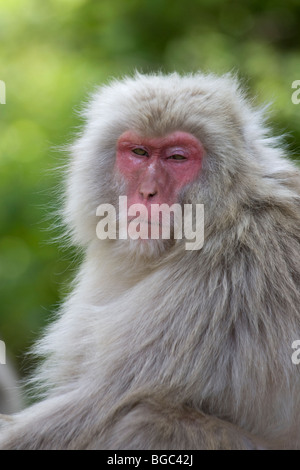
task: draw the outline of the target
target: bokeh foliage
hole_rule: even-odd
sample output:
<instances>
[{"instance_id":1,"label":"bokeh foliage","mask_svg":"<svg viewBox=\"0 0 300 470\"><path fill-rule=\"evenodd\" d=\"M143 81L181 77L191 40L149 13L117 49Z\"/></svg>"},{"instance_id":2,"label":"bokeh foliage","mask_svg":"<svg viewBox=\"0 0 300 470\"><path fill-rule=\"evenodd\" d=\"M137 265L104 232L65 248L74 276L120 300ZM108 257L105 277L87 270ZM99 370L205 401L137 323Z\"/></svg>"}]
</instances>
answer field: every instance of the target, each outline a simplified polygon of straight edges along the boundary
<instances>
[{"instance_id":1,"label":"bokeh foliage","mask_svg":"<svg viewBox=\"0 0 300 470\"><path fill-rule=\"evenodd\" d=\"M61 182L61 172L53 170L62 165L66 157L58 148L72 139L81 120L76 112L94 86L105 82L112 77L120 77L137 69L144 72L160 70L186 72L200 70L221 73L231 71L237 73L254 98L256 104L273 101L270 121L276 133L287 133L286 140L295 159L299 155L300 141L300 107L291 103L291 83L300 78L300 27L300 0L235 0L125 0L50 0L43 2L36 0L0 0L0 79L6 83L6 105L0 105L0 325L1 336L23 374L27 364L22 356L65 294L76 265L73 251L62 249L53 241L62 229L50 229L54 221L50 212L60 204L56 189Z\"/></svg>"}]
</instances>

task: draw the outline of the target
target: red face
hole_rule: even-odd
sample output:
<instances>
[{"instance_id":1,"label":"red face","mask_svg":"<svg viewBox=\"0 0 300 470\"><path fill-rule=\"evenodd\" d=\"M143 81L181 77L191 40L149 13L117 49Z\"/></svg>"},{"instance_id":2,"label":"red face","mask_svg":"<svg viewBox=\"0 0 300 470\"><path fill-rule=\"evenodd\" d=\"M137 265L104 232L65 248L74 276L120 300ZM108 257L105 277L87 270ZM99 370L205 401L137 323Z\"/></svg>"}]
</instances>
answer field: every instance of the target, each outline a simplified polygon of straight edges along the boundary
<instances>
[{"instance_id":1,"label":"red face","mask_svg":"<svg viewBox=\"0 0 300 470\"><path fill-rule=\"evenodd\" d=\"M181 189L187 184L194 181L198 177L201 167L204 150L199 140L189 133L181 131L176 131L160 138L145 138L132 131L126 131L119 138L117 144L116 167L127 183L127 189L128 207L135 203L144 204L148 209L149 217L151 204L166 204L171 205L178 202L178 196Z\"/></svg>"}]
</instances>

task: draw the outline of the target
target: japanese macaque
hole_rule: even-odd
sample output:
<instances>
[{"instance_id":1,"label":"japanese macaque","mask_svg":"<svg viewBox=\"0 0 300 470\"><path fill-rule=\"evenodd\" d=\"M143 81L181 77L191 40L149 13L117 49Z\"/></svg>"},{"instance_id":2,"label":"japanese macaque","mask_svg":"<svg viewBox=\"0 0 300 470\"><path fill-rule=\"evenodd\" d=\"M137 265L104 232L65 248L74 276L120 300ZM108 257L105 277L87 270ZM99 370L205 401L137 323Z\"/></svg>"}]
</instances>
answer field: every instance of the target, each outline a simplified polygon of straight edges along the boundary
<instances>
[{"instance_id":1,"label":"japanese macaque","mask_svg":"<svg viewBox=\"0 0 300 470\"><path fill-rule=\"evenodd\" d=\"M196 74L182 77L175 73L170 75L140 75L113 82L96 92L84 113L86 125L71 149L72 156L66 175L66 194L63 216L73 243L84 248L85 255L71 294L62 307L58 317L37 345L36 352L45 358L33 381L43 392L41 401L14 416L13 423L1 427L0 448L5 449L245 449L300 448L300 366L292 362L292 343L300 337L300 171L285 156L276 139L269 137L261 112L251 107L234 77ZM102 204L118 205L119 196L127 196L128 211L133 204L141 204L149 218L139 225L153 226L151 209L154 204L204 204L204 242L201 249L187 249L185 236L154 239L122 237L99 239L95 231L98 223L97 207Z\"/></svg>"}]
</instances>

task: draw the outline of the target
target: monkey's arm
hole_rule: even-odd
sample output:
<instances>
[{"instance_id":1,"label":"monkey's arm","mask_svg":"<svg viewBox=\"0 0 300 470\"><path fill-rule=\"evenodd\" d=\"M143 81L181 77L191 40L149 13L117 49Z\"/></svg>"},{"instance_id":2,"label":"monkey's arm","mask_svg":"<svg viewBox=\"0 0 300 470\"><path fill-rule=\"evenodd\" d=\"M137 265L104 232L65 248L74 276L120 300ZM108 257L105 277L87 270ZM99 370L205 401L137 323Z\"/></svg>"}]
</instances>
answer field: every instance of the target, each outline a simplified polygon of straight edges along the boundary
<instances>
[{"instance_id":1,"label":"monkey's arm","mask_svg":"<svg viewBox=\"0 0 300 470\"><path fill-rule=\"evenodd\" d=\"M276 448L274 444L270 445L262 439L251 435L233 424L185 407L162 407L160 403L150 399L119 410L110 420L106 420L106 424L100 420L92 409L83 409L73 402L71 410L69 400L60 400L57 396L56 399L49 399L42 402L21 413L14 418L12 424L7 423L1 428L0 437L0 449L82 449L175 450L205 450L238 449L243 450Z\"/></svg>"},{"instance_id":2,"label":"monkey's arm","mask_svg":"<svg viewBox=\"0 0 300 470\"><path fill-rule=\"evenodd\" d=\"M14 422L13 421L13 417L9 415L0 414L0 428L6 424Z\"/></svg>"},{"instance_id":3,"label":"monkey's arm","mask_svg":"<svg viewBox=\"0 0 300 470\"><path fill-rule=\"evenodd\" d=\"M276 448L276 443L270 443L261 438L253 435L233 424L184 406L180 407L162 407L160 403L150 399L136 404L119 419L116 419L106 438L105 449L117 449L140 450L144 449L161 450L242 450L267 449Z\"/></svg>"}]
</instances>

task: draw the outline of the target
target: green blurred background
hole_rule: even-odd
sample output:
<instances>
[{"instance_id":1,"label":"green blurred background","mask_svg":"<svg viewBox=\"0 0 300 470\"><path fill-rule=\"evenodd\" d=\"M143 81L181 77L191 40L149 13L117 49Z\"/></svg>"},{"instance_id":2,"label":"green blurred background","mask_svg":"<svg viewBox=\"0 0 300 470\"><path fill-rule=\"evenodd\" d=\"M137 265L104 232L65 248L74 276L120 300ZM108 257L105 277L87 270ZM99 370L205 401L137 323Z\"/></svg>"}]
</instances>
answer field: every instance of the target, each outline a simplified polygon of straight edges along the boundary
<instances>
[{"instance_id":1,"label":"green blurred background","mask_svg":"<svg viewBox=\"0 0 300 470\"><path fill-rule=\"evenodd\" d=\"M74 252L62 248L54 239L61 231L52 227L54 221L50 212L58 206L57 188L61 180L61 173L54 169L62 164L65 158L59 147L71 141L81 123L77 111L95 85L108 81L112 77L120 77L137 69L143 72L156 71L213 71L219 73L235 71L253 95L255 104L273 101L270 122L276 133L286 133L286 141L295 159L300 153L300 105L291 104L292 82L300 78L300 0L248 0L244 1L214 0L98 0L49 0L45 2L34 0L0 0L0 79L6 83L6 104L0 105L0 320L0 331L10 355L23 377L31 365L24 355L63 298L75 269Z\"/></svg>"}]
</instances>

